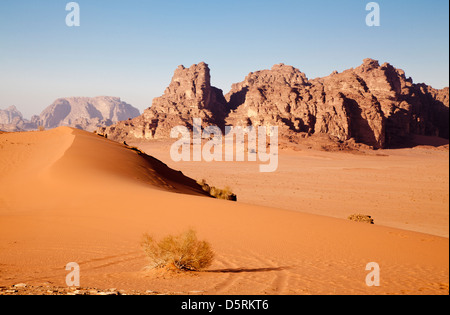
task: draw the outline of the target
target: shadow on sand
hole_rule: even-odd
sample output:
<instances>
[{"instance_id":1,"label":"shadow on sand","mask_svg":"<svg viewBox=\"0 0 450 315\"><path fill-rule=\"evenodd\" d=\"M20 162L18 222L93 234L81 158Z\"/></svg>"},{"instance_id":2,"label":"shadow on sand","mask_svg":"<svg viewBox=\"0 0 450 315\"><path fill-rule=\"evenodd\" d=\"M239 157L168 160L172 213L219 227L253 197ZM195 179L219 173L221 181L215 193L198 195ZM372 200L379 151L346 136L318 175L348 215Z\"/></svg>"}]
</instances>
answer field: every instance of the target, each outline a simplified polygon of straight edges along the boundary
<instances>
[{"instance_id":1,"label":"shadow on sand","mask_svg":"<svg viewBox=\"0 0 450 315\"><path fill-rule=\"evenodd\" d=\"M280 271L285 270L291 268L287 266L283 267L276 267L256 268L240 268L226 269L208 270L204 272L215 273L252 273L261 272Z\"/></svg>"}]
</instances>

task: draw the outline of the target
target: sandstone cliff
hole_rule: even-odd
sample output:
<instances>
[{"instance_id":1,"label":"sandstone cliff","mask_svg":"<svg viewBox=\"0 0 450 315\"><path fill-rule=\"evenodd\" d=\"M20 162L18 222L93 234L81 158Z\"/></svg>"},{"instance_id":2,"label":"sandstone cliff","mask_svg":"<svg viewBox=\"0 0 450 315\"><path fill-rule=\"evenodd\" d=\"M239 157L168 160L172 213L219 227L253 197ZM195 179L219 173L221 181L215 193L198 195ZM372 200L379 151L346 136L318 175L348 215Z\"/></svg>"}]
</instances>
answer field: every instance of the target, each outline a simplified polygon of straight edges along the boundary
<instances>
[{"instance_id":1,"label":"sandstone cliff","mask_svg":"<svg viewBox=\"0 0 450 315\"><path fill-rule=\"evenodd\" d=\"M438 90L423 84L414 84L411 78L406 78L404 71L396 68L387 63L380 66L377 60L365 59L361 66L338 73L334 72L326 77L309 80L304 73L293 67L282 64L276 65L269 70L264 70L251 73L242 82L233 84L230 92L224 97L222 91L210 85L210 70L204 62L187 69L181 66L176 70L173 79L163 96L155 99L151 107L138 117L106 128L99 128L97 132L114 140L157 139L169 138L171 128L180 125L191 127L193 118L202 118L205 125L217 125L223 128L225 125L242 126L278 126L280 137L295 141L303 137L324 134L339 142L349 141L364 144L376 148L395 146L402 143L410 135L428 135L449 138L449 88Z\"/></svg>"},{"instance_id":2,"label":"sandstone cliff","mask_svg":"<svg viewBox=\"0 0 450 315\"><path fill-rule=\"evenodd\" d=\"M221 90L211 86L210 79L210 69L204 62L187 68L180 66L176 69L174 75L170 84L162 96L154 99L152 107L144 111L142 115L134 119L120 122L117 124L108 128L99 128L98 133L107 135L108 137L116 140L135 139L159 139L170 138L170 132L173 127L178 126L186 126L192 129L193 117L202 118L204 125L217 125L223 127L226 114L226 109L227 105Z\"/></svg>"}]
</instances>

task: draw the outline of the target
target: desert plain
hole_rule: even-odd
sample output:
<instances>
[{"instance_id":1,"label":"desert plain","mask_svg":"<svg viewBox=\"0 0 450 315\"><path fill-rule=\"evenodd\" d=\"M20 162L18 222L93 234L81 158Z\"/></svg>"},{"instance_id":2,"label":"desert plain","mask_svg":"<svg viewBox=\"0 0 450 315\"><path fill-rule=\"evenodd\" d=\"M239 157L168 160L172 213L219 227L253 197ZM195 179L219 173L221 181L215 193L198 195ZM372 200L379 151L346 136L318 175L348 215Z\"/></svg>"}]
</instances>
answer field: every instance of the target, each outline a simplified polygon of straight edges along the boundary
<instances>
[{"instance_id":1,"label":"desert plain","mask_svg":"<svg viewBox=\"0 0 450 315\"><path fill-rule=\"evenodd\" d=\"M170 143L162 141L129 143L150 156L145 156L125 145L88 132L66 127L51 130L0 134L0 288L20 283L35 286L65 287L68 272L65 268L68 263L75 262L80 265L81 287L152 292L160 294L255 295L380 294L449 294L449 176L449 157L448 142L422 136L415 147L391 150L325 151L307 145L290 148L280 147L278 170L273 173L258 173L258 162L173 162L169 155ZM193 227L200 238L209 241L216 255L211 267L201 272L167 272L146 269L148 262L140 244L143 233L149 233L158 237L182 232ZM217 187L229 186L237 196L237 202L215 199L208 196L195 182L201 179ZM366 264L376 262L380 267L380 286L366 286ZM347 220L348 216L356 213L371 215L375 221L373 225Z\"/></svg>"}]
</instances>

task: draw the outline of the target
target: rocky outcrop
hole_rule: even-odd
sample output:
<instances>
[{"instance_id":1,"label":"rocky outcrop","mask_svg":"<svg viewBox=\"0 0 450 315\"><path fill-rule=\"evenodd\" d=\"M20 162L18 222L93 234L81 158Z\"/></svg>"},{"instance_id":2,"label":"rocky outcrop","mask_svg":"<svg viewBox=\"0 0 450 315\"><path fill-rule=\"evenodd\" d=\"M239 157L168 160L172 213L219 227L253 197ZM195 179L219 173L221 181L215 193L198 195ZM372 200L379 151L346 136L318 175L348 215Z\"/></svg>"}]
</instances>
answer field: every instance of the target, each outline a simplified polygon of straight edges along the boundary
<instances>
[{"instance_id":1,"label":"rocky outcrop","mask_svg":"<svg viewBox=\"0 0 450 315\"><path fill-rule=\"evenodd\" d=\"M92 98L86 97L72 97L70 98L61 98L57 100L43 111L40 116L34 116L29 120L24 119L21 113L13 106L5 110L0 110L0 129L6 131L19 131L34 130L41 126L46 129L50 129L62 126L68 126L89 131L93 131L100 127L109 126L119 121L134 118L140 115L139 110L115 97L96 97Z\"/></svg>"},{"instance_id":2,"label":"rocky outcrop","mask_svg":"<svg viewBox=\"0 0 450 315\"><path fill-rule=\"evenodd\" d=\"M413 134L417 135L438 136L449 139L449 121L448 117L449 113L449 92L448 88L437 90L425 84L414 84L412 78L407 78L403 70L397 69L387 63L380 66L377 61L370 59L366 59L362 65L353 71L364 80L369 90L380 103L386 122L386 146L396 146L409 136Z\"/></svg>"},{"instance_id":3,"label":"rocky outcrop","mask_svg":"<svg viewBox=\"0 0 450 315\"><path fill-rule=\"evenodd\" d=\"M252 125L278 125L282 135L292 137L292 133L297 134L306 133L310 134L324 133L340 141L352 140L377 148L381 148L398 144L411 134L437 136L448 138L448 88L439 91L423 84L413 84L412 79L405 77L404 71L395 68L387 63L380 66L377 60L365 59L361 66L340 73L334 72L329 76L308 81L304 74L292 67L281 64L275 66L271 69L252 73L242 82L234 85L226 97L232 110L227 119L227 124Z\"/></svg>"},{"instance_id":4,"label":"rocky outcrop","mask_svg":"<svg viewBox=\"0 0 450 315\"><path fill-rule=\"evenodd\" d=\"M233 85L232 89L226 97L233 109L227 119L227 124L250 125L256 126L265 125L274 125L279 127L279 133L283 136L305 133L310 135L316 133L324 133L343 141L353 138L360 142L376 147L382 147L384 143L384 123L380 105L357 75L349 72L341 74L335 73L328 77L309 81L303 73L292 67L282 64L274 66L271 70L259 71L251 74L241 83Z\"/></svg>"},{"instance_id":5,"label":"rocky outcrop","mask_svg":"<svg viewBox=\"0 0 450 315\"><path fill-rule=\"evenodd\" d=\"M89 131L93 131L102 126L109 126L116 122L139 116L140 114L139 110L115 97L96 97L92 98L86 97L72 97L70 98L62 98L57 100L43 111L39 118L38 124L48 129L63 126L68 126Z\"/></svg>"},{"instance_id":6,"label":"rocky outcrop","mask_svg":"<svg viewBox=\"0 0 450 315\"><path fill-rule=\"evenodd\" d=\"M139 117L126 121L121 122L113 126L105 128L99 128L98 133L106 135L110 138L117 140L134 139L157 139L170 138L170 132L173 127L178 126L185 126L192 129L193 117L202 118L204 125L217 125L223 127L224 121L226 114L226 102L221 90L211 86L210 79L210 70L207 64L202 63L187 68L180 66L176 69L174 75L170 84L162 96L154 99L152 107L148 109Z\"/></svg>"},{"instance_id":7,"label":"rocky outcrop","mask_svg":"<svg viewBox=\"0 0 450 315\"><path fill-rule=\"evenodd\" d=\"M306 75L294 67L282 64L276 65L269 70L264 70L251 73L242 82L233 84L230 92L224 97L222 91L210 85L210 70L204 62L187 69L181 66L176 70L173 79L163 96L155 99L151 108L147 109L141 116L106 128L99 128L98 133L115 140L157 139L170 138L170 132L173 127L180 125L190 127L194 118L202 118L204 125L217 125L222 128L226 125L241 126L279 126L279 136L293 141L313 135L324 134L339 142L360 143L376 148L382 148L396 145L412 134L437 136L449 138L448 106L449 102L448 89L436 90L424 84L414 84L411 78L406 78L405 72L386 63L380 66L377 60L365 59L361 66L338 73L336 71L326 77L309 80Z\"/></svg>"},{"instance_id":8,"label":"rocky outcrop","mask_svg":"<svg viewBox=\"0 0 450 315\"><path fill-rule=\"evenodd\" d=\"M11 124L16 123L21 120L23 119L23 117L20 111L19 112L15 106L10 106L10 107L4 110L0 110L0 124Z\"/></svg>"},{"instance_id":9,"label":"rocky outcrop","mask_svg":"<svg viewBox=\"0 0 450 315\"><path fill-rule=\"evenodd\" d=\"M33 116L31 121L24 119L22 114L15 106L11 106L4 110L0 110L0 130L12 132L28 130L37 129L36 121L38 116Z\"/></svg>"}]
</instances>

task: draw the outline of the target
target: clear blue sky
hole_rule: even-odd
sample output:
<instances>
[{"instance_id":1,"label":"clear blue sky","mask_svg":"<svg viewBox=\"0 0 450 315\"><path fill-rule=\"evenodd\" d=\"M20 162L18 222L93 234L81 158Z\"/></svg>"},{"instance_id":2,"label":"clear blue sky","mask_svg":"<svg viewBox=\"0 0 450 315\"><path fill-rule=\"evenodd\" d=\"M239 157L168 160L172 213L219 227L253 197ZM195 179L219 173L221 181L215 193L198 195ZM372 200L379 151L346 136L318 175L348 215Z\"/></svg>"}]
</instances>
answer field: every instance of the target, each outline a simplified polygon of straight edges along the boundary
<instances>
[{"instance_id":1,"label":"clear blue sky","mask_svg":"<svg viewBox=\"0 0 450 315\"><path fill-rule=\"evenodd\" d=\"M282 62L298 68L310 78L329 75L333 70L342 70L360 65L364 58L369 57L390 63L403 70L417 82L424 82L438 88L449 86L449 2L445 0L418 1L414 0L377 0L381 8L381 27L369 27L365 24L367 0L270 0L172 0L156 1L134 0L78 0L81 10L81 27L66 27L66 0L0 0L0 108L16 105L26 117L39 113L58 97L107 95L116 96L142 110L150 106L153 98L162 95L177 66L181 64L188 66L203 61L210 65L213 85L222 89L227 93L233 83L242 81L249 72L270 68L275 64Z\"/></svg>"}]
</instances>

